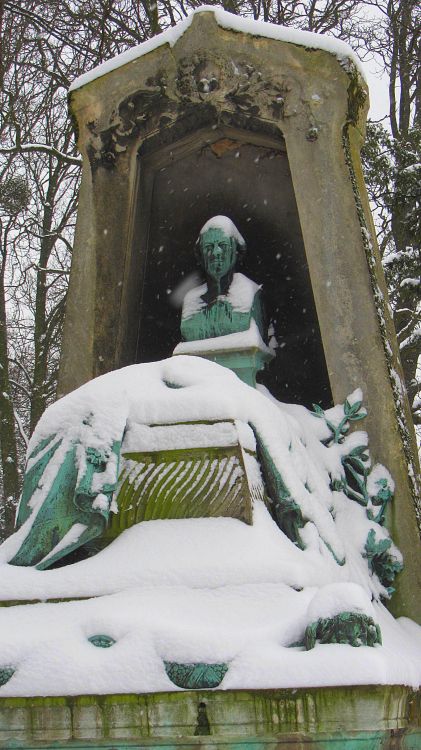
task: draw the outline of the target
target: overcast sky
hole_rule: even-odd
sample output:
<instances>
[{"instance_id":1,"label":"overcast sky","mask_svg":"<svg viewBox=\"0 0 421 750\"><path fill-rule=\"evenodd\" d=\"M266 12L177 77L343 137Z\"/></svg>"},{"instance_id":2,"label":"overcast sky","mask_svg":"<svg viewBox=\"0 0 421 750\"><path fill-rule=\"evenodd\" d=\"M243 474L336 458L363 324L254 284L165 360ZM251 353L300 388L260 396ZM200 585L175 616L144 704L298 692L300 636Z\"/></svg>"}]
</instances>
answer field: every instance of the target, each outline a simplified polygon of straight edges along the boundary
<instances>
[{"instance_id":1,"label":"overcast sky","mask_svg":"<svg viewBox=\"0 0 421 750\"><path fill-rule=\"evenodd\" d=\"M377 120L382 118L388 114L388 80L386 75L379 75L377 66L373 60L372 62L363 63L369 87L370 97L370 104L369 117L374 120Z\"/></svg>"}]
</instances>

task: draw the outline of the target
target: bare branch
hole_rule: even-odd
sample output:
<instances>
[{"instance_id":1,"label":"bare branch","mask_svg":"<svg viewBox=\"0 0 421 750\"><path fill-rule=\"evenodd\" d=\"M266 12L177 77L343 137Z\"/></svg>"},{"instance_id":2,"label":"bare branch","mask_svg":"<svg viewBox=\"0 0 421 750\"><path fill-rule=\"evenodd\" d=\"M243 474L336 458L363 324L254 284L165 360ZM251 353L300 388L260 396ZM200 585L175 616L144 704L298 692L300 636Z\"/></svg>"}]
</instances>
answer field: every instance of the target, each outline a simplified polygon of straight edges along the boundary
<instances>
[{"instance_id":1,"label":"bare branch","mask_svg":"<svg viewBox=\"0 0 421 750\"><path fill-rule=\"evenodd\" d=\"M82 158L63 153L54 147L46 144L36 143L28 143L26 144L21 144L8 147L0 147L0 153L9 154L16 154L37 152L46 153L60 160L70 164L74 164L80 166L82 165Z\"/></svg>"}]
</instances>

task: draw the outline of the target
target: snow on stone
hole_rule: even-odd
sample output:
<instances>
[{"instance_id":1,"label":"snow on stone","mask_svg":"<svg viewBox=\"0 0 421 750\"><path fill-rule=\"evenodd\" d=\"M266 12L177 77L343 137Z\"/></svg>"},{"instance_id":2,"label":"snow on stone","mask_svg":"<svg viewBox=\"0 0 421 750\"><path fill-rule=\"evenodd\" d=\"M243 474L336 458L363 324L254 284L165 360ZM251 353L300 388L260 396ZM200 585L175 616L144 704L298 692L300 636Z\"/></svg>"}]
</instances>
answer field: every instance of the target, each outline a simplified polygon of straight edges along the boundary
<instances>
[{"instance_id":1,"label":"snow on stone","mask_svg":"<svg viewBox=\"0 0 421 750\"><path fill-rule=\"evenodd\" d=\"M93 380L51 406L42 417L31 441L29 452L48 436L100 450L112 460L111 445L125 433L123 448L156 447L167 423L172 443L185 446L192 441L232 445L235 435L253 464L245 467L256 487L263 486L257 461L246 452L255 449L254 432L267 448L293 499L299 504L306 524L300 531L306 549L299 549L277 526L262 500L254 499L253 526L232 518L207 518L147 521L133 525L95 556L72 565L45 571L8 565L27 531L24 526L0 547L0 600L82 599L68 602L31 604L0 608L0 666L15 666L13 678L0 688L0 696L92 694L165 691L177 689L166 675L163 661L229 663L220 689L289 688L330 685L404 684L416 687L421 682L421 628L408 620L396 621L379 601L387 592L370 570L363 554L368 532L374 528L377 539L388 538L387 530L367 518L366 509L330 487L330 477L340 474L345 447L364 444L365 434L359 431L347 436L341 445L324 445L329 433L325 420L316 417L304 407L280 404L262 386L252 390L228 370L202 358L177 356L161 362L134 365ZM372 648L341 645L318 645L308 653L299 645L307 626L320 617L334 616L343 610L369 614L382 630L383 645ZM32 523L56 470L60 445L51 463L56 463L40 491L27 524ZM117 642L109 649L98 649L87 640L98 633L108 635ZM189 435L178 422L210 422ZM325 413L332 421L341 417L337 407ZM375 468L373 482L386 477L385 470ZM361 400L361 393L355 393L349 403ZM83 529L72 527L70 534L79 534ZM75 460L84 463L79 450Z\"/></svg>"},{"instance_id":2,"label":"snow on stone","mask_svg":"<svg viewBox=\"0 0 421 750\"><path fill-rule=\"evenodd\" d=\"M39 604L3 609L0 623L1 663L18 665L15 675L0 691L1 696L90 694L156 692L177 690L165 673L163 661L228 663L229 667L220 689L296 688L330 685L387 684L408 684L415 687L419 683L421 643L421 629L409 620L395 621L382 605L371 605L367 597L352 590L352 603L371 614L382 630L383 646L354 648L342 645L318 645L309 653L290 645L299 639L314 612L336 611L323 606L323 588L308 588L298 591L281 583L263 582L194 588L183 584L133 587L126 591L86 601L55 604ZM117 643L109 649L96 649L87 639L95 634L107 634ZM339 600L332 593L331 586L326 587L326 603L332 598L339 606L352 587L347 583Z\"/></svg>"},{"instance_id":3,"label":"snow on stone","mask_svg":"<svg viewBox=\"0 0 421 750\"><path fill-rule=\"evenodd\" d=\"M173 354L176 355L192 355L209 352L222 350L235 351L246 350L252 348L256 348L263 352L273 355L273 349L264 343L255 320L253 318L250 323L250 327L246 330L212 338L184 342L180 342L175 348Z\"/></svg>"},{"instance_id":4,"label":"snow on stone","mask_svg":"<svg viewBox=\"0 0 421 750\"><path fill-rule=\"evenodd\" d=\"M219 422L212 424L195 424L159 425L153 426L130 423L124 442L124 447L127 452L136 451L150 451L176 449L233 446L238 442L239 437L233 422Z\"/></svg>"},{"instance_id":5,"label":"snow on stone","mask_svg":"<svg viewBox=\"0 0 421 750\"><path fill-rule=\"evenodd\" d=\"M160 34L130 49L99 65L75 79L71 85L69 91L73 91L110 72L139 58L163 45L168 44L173 47L191 25L194 15L198 13L209 12L213 13L216 21L220 27L239 32L272 39L310 48L323 50L333 55L346 66L351 62L355 65L365 80L365 74L362 64L357 55L347 43L329 36L244 18L230 13L219 7L203 5L194 10L174 27L169 28Z\"/></svg>"},{"instance_id":6,"label":"snow on stone","mask_svg":"<svg viewBox=\"0 0 421 750\"><path fill-rule=\"evenodd\" d=\"M323 587L315 594L311 601L307 611L309 622L315 622L320 618L331 618L343 612L351 611L367 615L375 620L375 613L373 605L363 590L359 585L352 583L334 583Z\"/></svg>"}]
</instances>

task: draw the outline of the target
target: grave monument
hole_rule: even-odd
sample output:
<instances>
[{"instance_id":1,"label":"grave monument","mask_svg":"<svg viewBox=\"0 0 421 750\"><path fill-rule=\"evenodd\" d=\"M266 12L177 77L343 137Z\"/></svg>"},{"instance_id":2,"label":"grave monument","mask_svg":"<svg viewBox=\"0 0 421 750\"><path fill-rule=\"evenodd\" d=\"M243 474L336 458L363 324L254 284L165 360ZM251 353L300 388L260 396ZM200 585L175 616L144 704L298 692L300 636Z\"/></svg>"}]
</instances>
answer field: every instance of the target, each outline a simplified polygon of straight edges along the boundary
<instances>
[{"instance_id":1,"label":"grave monument","mask_svg":"<svg viewBox=\"0 0 421 750\"><path fill-rule=\"evenodd\" d=\"M84 161L76 237L67 305L58 401L44 413L31 439L15 533L1 546L0 747L224 747L229 748L302 746L354 748L416 748L421 741L419 721L420 643L419 555L417 466L409 413L359 159L368 96L357 59L345 44L315 35L248 21L205 6L173 29L81 77L71 86L70 108Z\"/></svg>"}]
</instances>

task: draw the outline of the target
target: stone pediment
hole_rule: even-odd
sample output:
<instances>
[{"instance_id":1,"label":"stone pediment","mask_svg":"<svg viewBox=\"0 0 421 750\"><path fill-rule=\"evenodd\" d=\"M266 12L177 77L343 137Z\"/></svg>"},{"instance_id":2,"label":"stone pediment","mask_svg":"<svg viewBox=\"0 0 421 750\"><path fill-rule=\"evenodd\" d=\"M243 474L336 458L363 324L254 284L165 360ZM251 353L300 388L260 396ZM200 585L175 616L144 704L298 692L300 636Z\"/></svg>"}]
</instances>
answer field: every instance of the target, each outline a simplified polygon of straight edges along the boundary
<instances>
[{"instance_id":1,"label":"stone pediment","mask_svg":"<svg viewBox=\"0 0 421 750\"><path fill-rule=\"evenodd\" d=\"M314 34L243 20L222 11L205 8L197 10L180 31L172 29L80 77L71 87L71 109L77 121L81 144L85 143L92 166L112 167L121 154L125 153L133 141L137 147L159 130L161 143L170 143L179 137L179 132L170 134L171 126L183 119L185 132L192 132L201 124L227 124L257 132L265 122L268 135L282 137L282 132L276 125L291 117L309 141L316 140L324 120L329 117L328 98L337 99L342 88L343 124L352 109L354 122L359 118L359 108L367 102L367 91L356 64L357 60L351 49L343 43ZM343 97L345 81L350 94L350 101Z\"/></svg>"}]
</instances>

